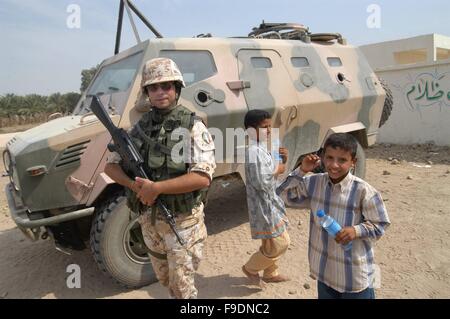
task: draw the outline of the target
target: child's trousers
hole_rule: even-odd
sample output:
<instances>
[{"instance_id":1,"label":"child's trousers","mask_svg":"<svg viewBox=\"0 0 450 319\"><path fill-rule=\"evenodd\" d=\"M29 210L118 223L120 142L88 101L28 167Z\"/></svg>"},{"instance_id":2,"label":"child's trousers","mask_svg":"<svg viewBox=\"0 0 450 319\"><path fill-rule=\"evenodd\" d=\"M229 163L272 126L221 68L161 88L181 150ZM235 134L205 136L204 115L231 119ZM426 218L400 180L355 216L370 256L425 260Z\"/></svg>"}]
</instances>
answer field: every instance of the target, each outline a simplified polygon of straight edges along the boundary
<instances>
[{"instance_id":1,"label":"child's trousers","mask_svg":"<svg viewBox=\"0 0 450 319\"><path fill-rule=\"evenodd\" d=\"M262 244L258 252L254 253L249 260L245 265L246 270L252 274L256 274L260 271L264 271L263 278L272 278L278 276L278 267L277 262L286 251L290 243L290 239L286 230L280 236L273 238L266 239L262 239Z\"/></svg>"}]
</instances>

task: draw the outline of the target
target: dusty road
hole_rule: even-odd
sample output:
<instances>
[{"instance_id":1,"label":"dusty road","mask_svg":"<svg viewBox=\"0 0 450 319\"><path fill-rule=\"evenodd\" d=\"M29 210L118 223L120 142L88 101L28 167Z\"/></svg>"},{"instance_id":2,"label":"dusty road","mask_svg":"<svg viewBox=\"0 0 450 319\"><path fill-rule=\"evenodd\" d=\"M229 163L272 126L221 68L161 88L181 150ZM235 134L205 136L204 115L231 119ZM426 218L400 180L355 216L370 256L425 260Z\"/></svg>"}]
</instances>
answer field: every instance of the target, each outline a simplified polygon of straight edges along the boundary
<instances>
[{"instance_id":1,"label":"dusty road","mask_svg":"<svg viewBox=\"0 0 450 319\"><path fill-rule=\"evenodd\" d=\"M380 145L367 150L367 180L382 192L392 223L385 237L378 242L375 249L375 261L381 269L381 288L376 291L378 298L450 298L450 148L428 146L387 146ZM200 298L316 298L316 282L309 277L307 258L308 216L305 211L289 209L288 214L291 222L290 233L292 244L281 263L281 271L292 278L290 282L268 285L263 291L248 285L239 268L257 248L259 243L250 239L244 184L238 181L214 182L208 204L206 218L209 235L205 249L205 255L196 279ZM29 242L16 227L9 217L5 196L1 194L0 202L0 298L167 298L167 292L157 283L139 290L130 291L117 286L99 272L88 250L74 253L70 256L57 252L51 241ZM66 285L67 274L66 269L69 264L78 264L81 268L81 289L69 289ZM0 186L3 190L8 179L4 176L0 181Z\"/></svg>"}]
</instances>

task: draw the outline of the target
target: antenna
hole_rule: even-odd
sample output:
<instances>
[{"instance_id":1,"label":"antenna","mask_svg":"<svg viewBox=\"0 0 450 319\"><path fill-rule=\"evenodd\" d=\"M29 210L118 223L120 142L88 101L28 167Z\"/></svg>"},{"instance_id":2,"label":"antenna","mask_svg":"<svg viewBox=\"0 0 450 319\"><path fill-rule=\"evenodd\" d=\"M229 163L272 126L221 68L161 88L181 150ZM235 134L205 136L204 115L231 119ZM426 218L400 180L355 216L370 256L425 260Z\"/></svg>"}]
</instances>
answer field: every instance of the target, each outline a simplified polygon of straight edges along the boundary
<instances>
[{"instance_id":1,"label":"antenna","mask_svg":"<svg viewBox=\"0 0 450 319\"><path fill-rule=\"evenodd\" d=\"M163 37L136 7L131 0L120 0L120 1L117 30L116 35L116 40L114 54L118 54L120 50L120 46L122 31L123 21L124 9L126 9L131 24L138 44L141 42L136 26L133 19L131 11L133 11L138 18L144 23L152 33L154 33L157 38L163 38Z\"/></svg>"}]
</instances>

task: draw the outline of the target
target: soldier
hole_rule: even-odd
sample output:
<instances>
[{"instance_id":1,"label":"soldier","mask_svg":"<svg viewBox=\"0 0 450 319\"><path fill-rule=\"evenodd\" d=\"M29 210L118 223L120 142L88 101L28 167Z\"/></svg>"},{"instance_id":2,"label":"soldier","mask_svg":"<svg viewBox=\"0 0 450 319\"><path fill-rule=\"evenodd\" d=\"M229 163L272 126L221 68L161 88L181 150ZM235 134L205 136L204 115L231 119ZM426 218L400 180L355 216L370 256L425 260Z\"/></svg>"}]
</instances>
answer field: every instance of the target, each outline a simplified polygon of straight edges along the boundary
<instances>
[{"instance_id":1,"label":"soldier","mask_svg":"<svg viewBox=\"0 0 450 319\"><path fill-rule=\"evenodd\" d=\"M203 243L207 236L203 212L207 189L210 185L215 168L214 143L211 136L203 122L184 106L178 104L181 88L185 86L182 75L174 61L167 58L156 58L147 62L143 69L142 84L143 94L147 96L152 107L130 131L130 135L143 156L147 173L151 180L137 178L133 180L125 174L120 165L120 156L116 153L111 153L104 172L126 189L128 206L134 211L142 213L139 220L145 242L150 252L150 259L159 282L169 289L170 296L174 298L197 298L197 290L194 285L194 275L201 259ZM154 203L158 196L175 216L176 228L186 243L184 246L180 244ZM177 129L185 129L189 134L188 141L190 146L182 150L184 157L183 161L171 155L173 148L179 143L179 139L173 140L172 132Z\"/></svg>"}]
</instances>

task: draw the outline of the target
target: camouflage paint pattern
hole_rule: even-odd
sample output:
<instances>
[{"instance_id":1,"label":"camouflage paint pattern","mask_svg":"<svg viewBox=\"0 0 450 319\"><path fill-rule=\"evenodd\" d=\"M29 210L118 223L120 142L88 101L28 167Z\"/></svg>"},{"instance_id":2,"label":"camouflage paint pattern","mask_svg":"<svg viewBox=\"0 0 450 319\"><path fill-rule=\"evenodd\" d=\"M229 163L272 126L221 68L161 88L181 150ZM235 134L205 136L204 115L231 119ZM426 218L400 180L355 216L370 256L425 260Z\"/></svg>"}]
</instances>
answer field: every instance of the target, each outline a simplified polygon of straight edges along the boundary
<instances>
[{"instance_id":1,"label":"camouflage paint pattern","mask_svg":"<svg viewBox=\"0 0 450 319\"><path fill-rule=\"evenodd\" d=\"M173 297L179 299L193 299L197 298L197 290L194 284L194 275L198 268L202 255L203 242L207 237L206 227L204 222L203 204L197 206L189 216L185 214L176 216L176 228L184 240L186 240L186 246L182 247L166 222L161 219L157 219L154 226L151 222L150 212L143 215L139 218L144 239L147 246L155 255L150 254L150 258L153 268L158 279L161 284L169 289L169 294ZM164 255L159 257L157 254Z\"/></svg>"},{"instance_id":2,"label":"camouflage paint pattern","mask_svg":"<svg viewBox=\"0 0 450 319\"><path fill-rule=\"evenodd\" d=\"M298 158L302 155L319 149L328 134L336 130L352 130L358 128L357 135L362 145L366 146L374 143L385 99L385 93L360 50L352 46L333 42L315 42L307 43L297 40L234 38L166 38L148 40L103 62L102 68L141 52L142 57L137 66L136 74L127 90L101 95L102 102L113 110L114 123L128 130L149 108L148 102L142 92L142 69L146 62L154 58L169 56L175 61L183 73L184 64L171 56L175 53L206 52L212 57L214 72L205 78L188 84L182 91L179 103L189 108L202 118L209 128L217 128L224 136L223 148L233 136L225 136L226 128L243 128L243 117L248 110L254 108L264 108L273 115L273 126L279 128L282 144L291 151L287 169L292 170ZM81 205L91 205L113 181L102 176L108 152L106 148L110 138L103 126L92 116L81 116L90 110L86 110L76 115L55 120L23 133L18 134L16 142L8 146L16 166L19 194L31 212L52 209L64 209ZM243 163L233 163L234 157L217 164L215 177L236 172L243 174ZM45 164L48 170L45 175L34 177L27 176L26 168ZM292 58L306 58L309 64L299 67L294 65ZM339 58L343 64L333 66L329 65L328 58ZM90 98L83 95L81 104L90 105ZM78 156L77 160L70 162L70 155ZM62 162L62 168L55 167ZM236 147L243 149L242 143ZM224 148L221 154L227 154Z\"/></svg>"},{"instance_id":3,"label":"camouflage paint pattern","mask_svg":"<svg viewBox=\"0 0 450 319\"><path fill-rule=\"evenodd\" d=\"M173 59L183 75L186 86L181 92L179 103L193 111L222 139L222 146L215 140L217 165L214 177L238 172L244 179L244 163L235 162L235 154L227 154L226 146L234 141L235 135L227 135L227 128L243 130L244 114L251 109L265 109L272 115L273 127L278 128L281 144L289 149L288 172L293 169L300 156L319 149L328 135L334 132L351 132L364 148L375 142L386 94L362 53L356 47L335 42L304 42L296 40L240 38L212 38L169 38L148 40L103 61L99 71L79 102L73 115L57 119L16 135L6 146L12 160L12 183L7 188L16 202L10 206L11 213L35 220L46 217L70 213L86 207L102 207L100 199L111 199L110 189L115 187L113 180L103 173L109 153L107 146L111 139L109 134L89 109L91 99L87 94L99 94L103 104L109 109L112 121L118 126L127 130L141 118L150 108L148 99L142 90L142 83L148 80L142 74L143 65L156 58L167 57ZM202 208L195 213L196 219L178 217L177 228L189 242L187 249L180 247L169 227L160 220L154 227L149 223L147 214L140 221L145 243L156 252L168 253L167 261L150 256L155 272L161 283L169 288L171 296L178 298L195 298L197 294L193 277L201 257L203 241L206 237ZM179 74L169 74L173 67L167 66L161 70L156 67L150 78L157 81L170 79L178 80ZM119 73L116 78L126 79L126 83L107 82L120 63L126 63L125 73ZM37 176L31 176L29 170L36 167L44 167L46 171ZM241 153L246 141L238 138L234 153ZM195 62L185 55L203 53ZM40 233L33 229L33 238L37 239ZM23 201L25 208L17 209ZM217 159L217 154L227 156ZM32 230L19 228L24 232ZM140 279L140 272L134 276ZM199 70L191 70L194 65ZM108 265L115 269L117 265Z\"/></svg>"},{"instance_id":4,"label":"camouflage paint pattern","mask_svg":"<svg viewBox=\"0 0 450 319\"><path fill-rule=\"evenodd\" d=\"M145 64L142 82L142 87L145 87L149 85L163 82L176 81L180 82L184 88L185 85L182 74L173 60L165 58L156 58L149 61Z\"/></svg>"}]
</instances>

